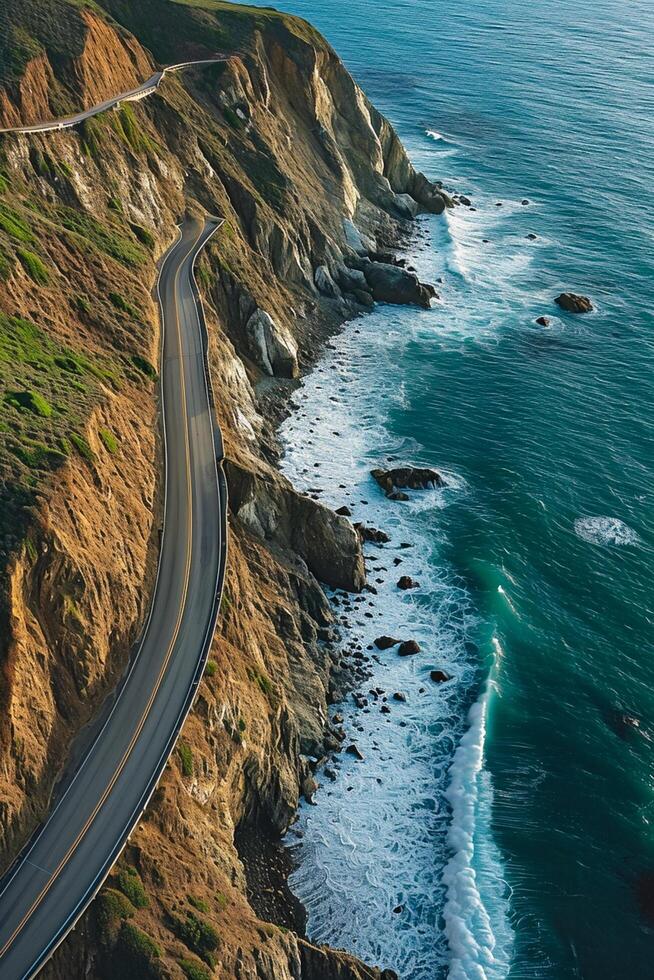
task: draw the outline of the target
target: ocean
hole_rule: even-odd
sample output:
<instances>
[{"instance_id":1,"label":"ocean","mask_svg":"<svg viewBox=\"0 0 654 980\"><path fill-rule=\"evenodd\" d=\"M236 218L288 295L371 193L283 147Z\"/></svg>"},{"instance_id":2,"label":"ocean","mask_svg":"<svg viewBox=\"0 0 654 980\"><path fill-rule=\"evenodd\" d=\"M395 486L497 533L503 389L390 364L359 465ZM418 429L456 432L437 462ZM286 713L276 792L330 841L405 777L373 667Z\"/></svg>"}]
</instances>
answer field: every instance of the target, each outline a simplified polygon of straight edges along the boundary
<instances>
[{"instance_id":1,"label":"ocean","mask_svg":"<svg viewBox=\"0 0 654 980\"><path fill-rule=\"evenodd\" d=\"M384 691L392 711L383 715L373 694L367 711L348 706L342 711L366 761L344 757L288 838L298 862L291 884L308 909L308 934L396 970L403 980L548 980L654 978L654 697L652 560L654 552L652 313L654 258L654 4L608 0L582 6L572 0L328 0L276 0L278 7L306 16L326 35L372 100L394 123L418 168L471 199L474 207L419 219L409 256L425 280L439 283L440 301L429 311L383 306L347 326L297 393L300 409L284 424L285 470L301 487L322 487L322 499L391 534L391 544L368 549L369 577L379 592L347 607L352 639L368 644L381 633L415 637L424 651L415 658L380 652L369 686ZM393 460L436 466L448 486L412 496L408 505L384 500L368 472ZM596 311L579 317L559 311L552 299L565 289L591 296ZM400 572L417 578L420 588L402 593L395 585ZM452 674L451 682L435 686L428 677L434 667Z\"/></svg>"}]
</instances>

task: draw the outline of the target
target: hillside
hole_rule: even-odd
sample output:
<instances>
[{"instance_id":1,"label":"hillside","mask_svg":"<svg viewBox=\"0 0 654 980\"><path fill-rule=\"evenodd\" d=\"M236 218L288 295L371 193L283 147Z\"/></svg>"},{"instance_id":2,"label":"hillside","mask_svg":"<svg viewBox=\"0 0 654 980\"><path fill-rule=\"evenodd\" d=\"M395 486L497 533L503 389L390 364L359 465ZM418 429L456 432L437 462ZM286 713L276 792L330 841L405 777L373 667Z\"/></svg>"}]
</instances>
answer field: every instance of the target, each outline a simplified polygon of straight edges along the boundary
<instances>
[{"instance_id":1,"label":"hillside","mask_svg":"<svg viewBox=\"0 0 654 980\"><path fill-rule=\"evenodd\" d=\"M220 214L227 220L199 264L199 279L209 323L212 371L227 454L231 504L227 588L211 659L192 715L153 802L106 888L42 974L51 977L170 977L351 978L374 975L343 954L320 951L297 939L302 919L285 895L265 896L251 871L268 853L262 840L286 829L310 772L309 756L321 757L338 736L328 722L327 705L338 637L320 581L355 590L364 584L359 538L347 520L295 491L277 472L274 425L299 373L314 361L323 340L347 318L364 313L378 294L369 270L384 278L383 298L427 302L429 294L374 254L393 245L418 210L442 211L448 198L412 168L391 126L375 111L331 49L308 24L276 12L218 2L1 0L0 124L32 122L91 105L144 81L160 64L226 53L224 63L167 77L157 95L89 120L77 129L38 136L0 135L0 533L1 553L0 819L3 864L6 868L48 808L55 785L70 759L78 757L92 721L123 672L146 615L155 572L162 510L162 462L158 404L159 324L153 293L157 264L184 212ZM234 840L246 842L250 884Z\"/></svg>"}]
</instances>

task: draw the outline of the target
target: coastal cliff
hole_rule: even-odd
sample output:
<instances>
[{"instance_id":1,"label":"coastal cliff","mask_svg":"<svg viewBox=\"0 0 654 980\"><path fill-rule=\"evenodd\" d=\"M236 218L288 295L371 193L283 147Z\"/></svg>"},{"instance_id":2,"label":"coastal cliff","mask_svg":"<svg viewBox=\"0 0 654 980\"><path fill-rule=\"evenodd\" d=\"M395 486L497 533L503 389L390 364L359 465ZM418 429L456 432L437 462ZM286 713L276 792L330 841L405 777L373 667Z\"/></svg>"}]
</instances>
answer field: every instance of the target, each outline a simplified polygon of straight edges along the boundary
<instances>
[{"instance_id":1,"label":"coastal cliff","mask_svg":"<svg viewBox=\"0 0 654 980\"><path fill-rule=\"evenodd\" d=\"M209 353L230 493L230 557L218 628L195 706L154 798L107 884L77 928L42 971L45 977L240 977L354 980L385 975L342 953L315 948L300 936L303 921L276 876L264 885L255 872L267 845L286 829L312 780L313 760L339 749L344 733L329 722L327 707L338 657L338 631L322 585L359 592L366 584L359 536L348 520L298 492L277 472L275 428L300 373L314 361L326 336L379 300L428 305L434 292L393 259L392 247L415 214L448 206L447 194L414 170L390 124L371 105L327 43L305 22L267 9L241 8L212 0L189 5L163 0L80 2L21 0L1 11L9 26L0 81L0 125L28 123L92 105L147 78L160 64L223 56L222 62L167 77L156 96L88 120L76 129L43 136L0 136L0 538L2 639L0 643L0 859L6 868L46 813L58 781L74 764L126 666L145 619L156 571L163 496L158 376L160 329L155 295L156 266L185 212L222 215L226 221L197 265L209 332Z\"/></svg>"}]
</instances>

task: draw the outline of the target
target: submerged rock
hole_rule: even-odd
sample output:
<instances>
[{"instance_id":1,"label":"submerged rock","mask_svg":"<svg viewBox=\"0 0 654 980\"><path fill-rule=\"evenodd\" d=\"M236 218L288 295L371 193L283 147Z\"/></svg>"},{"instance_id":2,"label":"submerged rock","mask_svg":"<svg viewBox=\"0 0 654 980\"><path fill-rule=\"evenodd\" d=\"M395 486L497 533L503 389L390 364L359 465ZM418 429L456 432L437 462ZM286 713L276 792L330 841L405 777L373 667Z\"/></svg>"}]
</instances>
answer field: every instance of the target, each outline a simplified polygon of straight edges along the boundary
<instances>
[{"instance_id":1,"label":"submerged rock","mask_svg":"<svg viewBox=\"0 0 654 980\"><path fill-rule=\"evenodd\" d=\"M414 579L406 574L405 576L401 576L397 583L398 588L402 590L407 590L419 587L419 583Z\"/></svg>"},{"instance_id":2,"label":"submerged rock","mask_svg":"<svg viewBox=\"0 0 654 980\"><path fill-rule=\"evenodd\" d=\"M416 640L411 639L402 642L398 649L399 656L408 656L417 654L421 651L421 647Z\"/></svg>"},{"instance_id":3,"label":"submerged rock","mask_svg":"<svg viewBox=\"0 0 654 980\"><path fill-rule=\"evenodd\" d=\"M445 671L439 669L435 669L430 672L430 678L433 682L438 683L442 683L451 680L451 676Z\"/></svg>"},{"instance_id":4,"label":"submerged rock","mask_svg":"<svg viewBox=\"0 0 654 980\"><path fill-rule=\"evenodd\" d=\"M536 323L540 325L545 327L549 326L550 322L551 322L549 317L544 316L540 316L536 319Z\"/></svg>"},{"instance_id":5,"label":"submerged rock","mask_svg":"<svg viewBox=\"0 0 654 980\"><path fill-rule=\"evenodd\" d=\"M569 312L576 313L586 313L593 310L593 305L589 297L581 295L567 292L561 294L555 298L555 302L563 309Z\"/></svg>"}]
</instances>

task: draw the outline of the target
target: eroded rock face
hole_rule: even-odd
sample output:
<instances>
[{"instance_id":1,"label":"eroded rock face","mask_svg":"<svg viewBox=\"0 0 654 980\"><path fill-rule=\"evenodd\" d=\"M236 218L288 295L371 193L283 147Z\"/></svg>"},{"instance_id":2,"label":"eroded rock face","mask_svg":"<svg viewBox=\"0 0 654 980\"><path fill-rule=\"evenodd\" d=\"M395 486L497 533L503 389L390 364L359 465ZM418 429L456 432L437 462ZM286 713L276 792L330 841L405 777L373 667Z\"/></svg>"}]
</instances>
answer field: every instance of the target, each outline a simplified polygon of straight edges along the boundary
<instances>
[{"instance_id":1,"label":"eroded rock face","mask_svg":"<svg viewBox=\"0 0 654 980\"><path fill-rule=\"evenodd\" d=\"M569 293L563 293L556 297L555 301L560 307L568 312L577 313L586 313L593 310L593 304L589 297L567 292Z\"/></svg>"},{"instance_id":2,"label":"eroded rock face","mask_svg":"<svg viewBox=\"0 0 654 980\"><path fill-rule=\"evenodd\" d=\"M310 572L320 581L332 587L359 592L365 584L365 573L360 538L351 523L322 504L295 491L289 481L273 470L260 466L256 472L230 462L227 466L231 510L253 533L263 539L285 545L302 558Z\"/></svg>"},{"instance_id":3,"label":"eroded rock face","mask_svg":"<svg viewBox=\"0 0 654 980\"><path fill-rule=\"evenodd\" d=\"M295 341L288 330L279 326L267 312L257 309L250 317L247 322L246 331L253 360L268 375L292 378L298 376L297 347Z\"/></svg>"}]
</instances>

